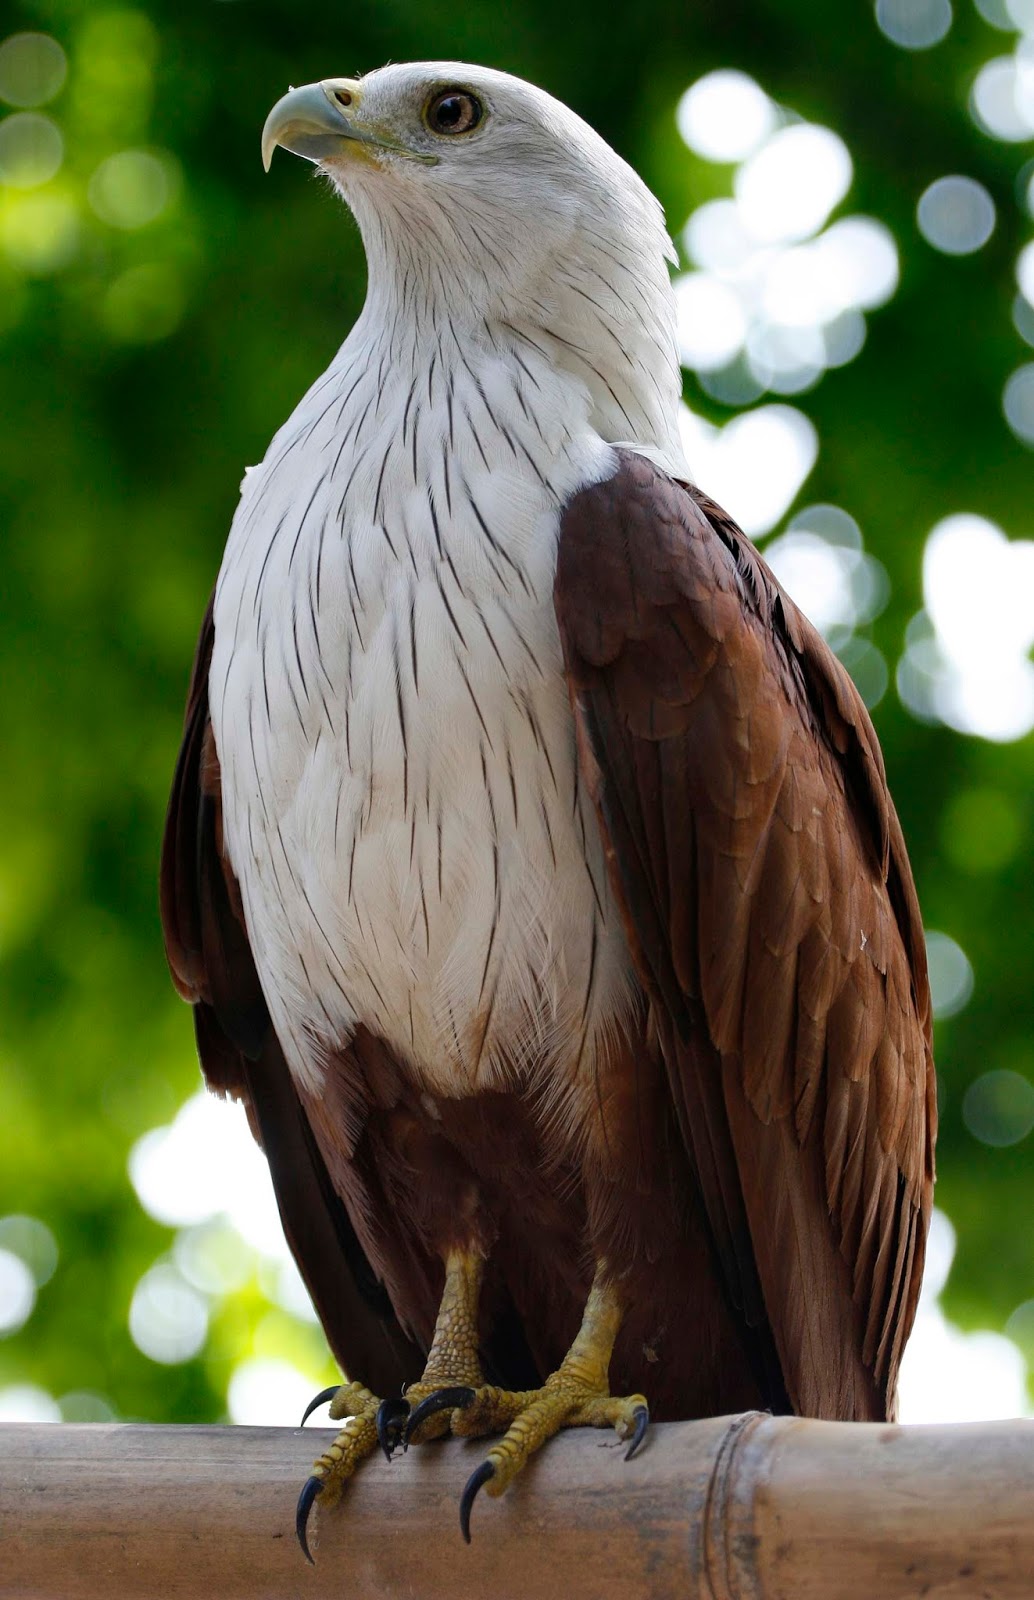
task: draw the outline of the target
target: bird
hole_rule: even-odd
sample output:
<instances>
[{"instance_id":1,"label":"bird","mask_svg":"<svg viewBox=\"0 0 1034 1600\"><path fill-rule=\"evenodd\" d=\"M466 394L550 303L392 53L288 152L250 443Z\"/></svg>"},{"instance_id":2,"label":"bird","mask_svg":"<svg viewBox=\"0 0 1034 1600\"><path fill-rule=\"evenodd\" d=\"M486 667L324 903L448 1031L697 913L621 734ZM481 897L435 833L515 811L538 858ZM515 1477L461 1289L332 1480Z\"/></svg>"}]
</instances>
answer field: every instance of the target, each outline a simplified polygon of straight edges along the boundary
<instances>
[{"instance_id":1,"label":"bird","mask_svg":"<svg viewBox=\"0 0 1034 1600\"><path fill-rule=\"evenodd\" d=\"M162 848L160 903L171 974L192 1011L208 1087L242 1102L268 1162L285 1232L343 1376L323 1397L342 1426L301 1490L295 1523L305 1556L313 1507L331 1508L364 1456L447 1434L493 1439L459 1497L464 1538L479 1491L498 1496L561 1427L610 1427L636 1451L649 1421L759 1410L847 1420L892 1418L900 1358L915 1315L932 1201L936 1107L926 953L916 892L876 733L849 675L732 519L695 484L683 452L670 242L660 204L630 166L572 110L536 86L485 66L405 62L291 89L272 107L261 137L266 170L278 145L312 163L353 214L368 258L368 292L358 320L245 480L197 647Z\"/></svg>"}]
</instances>

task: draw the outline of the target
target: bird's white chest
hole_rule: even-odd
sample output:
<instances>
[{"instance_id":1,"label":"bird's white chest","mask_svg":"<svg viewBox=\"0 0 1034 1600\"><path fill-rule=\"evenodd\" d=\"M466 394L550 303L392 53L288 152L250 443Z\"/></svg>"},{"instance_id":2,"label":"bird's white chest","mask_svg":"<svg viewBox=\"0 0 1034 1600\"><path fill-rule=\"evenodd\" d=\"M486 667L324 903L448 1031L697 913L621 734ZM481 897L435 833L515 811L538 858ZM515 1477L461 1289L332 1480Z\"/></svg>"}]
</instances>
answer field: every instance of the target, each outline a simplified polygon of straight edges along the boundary
<instances>
[{"instance_id":1,"label":"bird's white chest","mask_svg":"<svg viewBox=\"0 0 1034 1600\"><path fill-rule=\"evenodd\" d=\"M427 1092L447 1094L494 1086L538 1063L590 1062L597 1038L628 999L627 953L610 895L591 801L580 784L552 596L559 509L577 487L609 470L609 449L578 424L571 395L539 396L534 416L503 361L464 373L432 369L385 397L359 359L316 385L248 480L224 559L216 605L210 704L222 772L226 842L241 888L254 956L278 1032L296 1074L315 1083L322 1053L363 1025L385 1039Z\"/></svg>"}]
</instances>

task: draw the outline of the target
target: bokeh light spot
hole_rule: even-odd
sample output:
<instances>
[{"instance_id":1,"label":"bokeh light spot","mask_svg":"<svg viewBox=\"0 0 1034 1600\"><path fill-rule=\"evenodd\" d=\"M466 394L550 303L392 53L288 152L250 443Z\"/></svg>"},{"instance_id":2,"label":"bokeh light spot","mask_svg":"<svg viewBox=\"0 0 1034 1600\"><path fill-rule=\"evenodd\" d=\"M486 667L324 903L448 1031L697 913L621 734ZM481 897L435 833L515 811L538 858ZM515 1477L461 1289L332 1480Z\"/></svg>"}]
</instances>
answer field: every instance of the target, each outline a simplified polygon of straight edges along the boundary
<instances>
[{"instance_id":1,"label":"bokeh light spot","mask_svg":"<svg viewBox=\"0 0 1034 1600\"><path fill-rule=\"evenodd\" d=\"M917 218L919 229L928 242L943 253L953 255L967 255L981 248L992 235L996 218L994 202L985 187L969 177L952 175L938 179L925 190L918 203Z\"/></svg>"},{"instance_id":2,"label":"bokeh light spot","mask_svg":"<svg viewBox=\"0 0 1034 1600\"><path fill-rule=\"evenodd\" d=\"M789 508L815 463L819 441L813 424L803 413L790 406L770 405L743 412L718 429L683 406L680 410L680 426L684 446L697 482L731 514L750 537L769 531Z\"/></svg>"},{"instance_id":3,"label":"bokeh light spot","mask_svg":"<svg viewBox=\"0 0 1034 1600\"><path fill-rule=\"evenodd\" d=\"M1017 281L1022 294L1030 305L1034 307L1034 241L1030 241L1023 249L1017 258L1016 273Z\"/></svg>"},{"instance_id":4,"label":"bokeh light spot","mask_svg":"<svg viewBox=\"0 0 1034 1600\"><path fill-rule=\"evenodd\" d=\"M924 1275L915 1325L902 1359L899 1384L899 1417L903 1424L976 1421L1020 1416L1029 1410L1026 1392L1026 1362L1013 1340L989 1331L966 1333L951 1324L937 1302L949 1278L956 1247L955 1230L946 1214L935 1206L931 1216Z\"/></svg>"},{"instance_id":5,"label":"bokeh light spot","mask_svg":"<svg viewBox=\"0 0 1034 1600\"><path fill-rule=\"evenodd\" d=\"M844 142L831 130L815 124L799 123L778 130L737 172L734 187L746 229L758 240L771 243L801 240L816 232L850 188L853 171L851 157Z\"/></svg>"},{"instance_id":6,"label":"bokeh light spot","mask_svg":"<svg viewBox=\"0 0 1034 1600\"><path fill-rule=\"evenodd\" d=\"M1012 316L1013 324L1017 332L1026 343L1034 348L1034 303L1023 294L1019 294L1013 299Z\"/></svg>"},{"instance_id":7,"label":"bokeh light spot","mask_svg":"<svg viewBox=\"0 0 1034 1600\"><path fill-rule=\"evenodd\" d=\"M907 50L921 50L930 48L945 38L951 27L953 16L950 0L877 0L875 10L877 23L883 33L894 43Z\"/></svg>"},{"instance_id":8,"label":"bokeh light spot","mask_svg":"<svg viewBox=\"0 0 1034 1600\"><path fill-rule=\"evenodd\" d=\"M1013 57L1000 57L987 62L977 74L970 98L970 111L979 126L993 137L1006 142L1024 142L1034 135L1034 89L1028 81L1020 61Z\"/></svg>"},{"instance_id":9,"label":"bokeh light spot","mask_svg":"<svg viewBox=\"0 0 1034 1600\"><path fill-rule=\"evenodd\" d=\"M1034 1297L1021 1303L1010 1315L1005 1324L1004 1333L1010 1338L1027 1354L1028 1360L1034 1364Z\"/></svg>"},{"instance_id":10,"label":"bokeh light spot","mask_svg":"<svg viewBox=\"0 0 1034 1600\"><path fill-rule=\"evenodd\" d=\"M779 394L790 395L802 393L815 385L825 371L825 345L820 328L800 327L761 322L753 326L748 333L746 347L750 367L763 387Z\"/></svg>"},{"instance_id":11,"label":"bokeh light spot","mask_svg":"<svg viewBox=\"0 0 1034 1600\"><path fill-rule=\"evenodd\" d=\"M10 1214L0 1219L0 1247L20 1257L30 1271L37 1287L44 1285L52 1277L58 1263L58 1247L52 1231L39 1219L24 1214Z\"/></svg>"},{"instance_id":12,"label":"bokeh light spot","mask_svg":"<svg viewBox=\"0 0 1034 1600\"><path fill-rule=\"evenodd\" d=\"M316 1387L312 1378L287 1361L267 1358L258 1358L242 1362L233 1372L228 1389L228 1409L232 1420L238 1424L276 1426L296 1426Z\"/></svg>"},{"instance_id":13,"label":"bokeh light spot","mask_svg":"<svg viewBox=\"0 0 1034 1600\"><path fill-rule=\"evenodd\" d=\"M992 788L969 788L954 794L945 809L941 826L942 845L953 865L969 874L984 874L1000 870L1014 858L1021 844L1022 828L1017 807L1008 795Z\"/></svg>"},{"instance_id":14,"label":"bokeh light spot","mask_svg":"<svg viewBox=\"0 0 1034 1600\"><path fill-rule=\"evenodd\" d=\"M743 345L747 330L746 319L739 300L732 289L708 273L697 272L680 276L674 283L678 339L682 363L697 370L711 370L725 366Z\"/></svg>"},{"instance_id":15,"label":"bokeh light spot","mask_svg":"<svg viewBox=\"0 0 1034 1600\"><path fill-rule=\"evenodd\" d=\"M1015 25L1009 14L1005 0L972 0L978 13L990 26L1002 31L1011 31Z\"/></svg>"},{"instance_id":16,"label":"bokeh light spot","mask_svg":"<svg viewBox=\"0 0 1034 1600\"><path fill-rule=\"evenodd\" d=\"M110 1402L103 1396L90 1391L71 1391L60 1397L58 1402L63 1420L70 1423L109 1423L117 1420L117 1414Z\"/></svg>"},{"instance_id":17,"label":"bokeh light spot","mask_svg":"<svg viewBox=\"0 0 1034 1600\"><path fill-rule=\"evenodd\" d=\"M933 1013L936 1018L943 1019L953 1016L963 1009L972 995L975 980L971 964L959 944L947 934L932 930L926 930L926 946Z\"/></svg>"},{"instance_id":18,"label":"bokeh light spot","mask_svg":"<svg viewBox=\"0 0 1034 1600\"><path fill-rule=\"evenodd\" d=\"M866 216L851 216L837 221L819 237L814 247L819 253L828 282L837 284L838 307L874 309L886 303L896 291L899 280L898 250L893 235L885 224Z\"/></svg>"},{"instance_id":19,"label":"bokeh light spot","mask_svg":"<svg viewBox=\"0 0 1034 1600\"><path fill-rule=\"evenodd\" d=\"M849 308L823 327L822 332L825 348L825 361L827 368L835 369L847 365L859 355L864 345L867 331L865 319L860 312Z\"/></svg>"},{"instance_id":20,"label":"bokeh light spot","mask_svg":"<svg viewBox=\"0 0 1034 1600\"><path fill-rule=\"evenodd\" d=\"M66 195L45 191L22 195L5 207L0 217L0 243L10 263L29 275L46 276L61 270L75 256L79 241L79 214L73 201Z\"/></svg>"},{"instance_id":21,"label":"bokeh light spot","mask_svg":"<svg viewBox=\"0 0 1034 1600\"><path fill-rule=\"evenodd\" d=\"M1016 1144L1026 1137L1034 1126L1034 1085L1022 1074L1005 1068L984 1073L967 1087L962 1104L963 1122L974 1138L987 1145L998 1148Z\"/></svg>"},{"instance_id":22,"label":"bokeh light spot","mask_svg":"<svg viewBox=\"0 0 1034 1600\"><path fill-rule=\"evenodd\" d=\"M0 124L0 181L12 188L28 190L42 186L51 180L60 169L64 154L64 144L60 130L50 118L34 112L23 112L5 118Z\"/></svg>"},{"instance_id":23,"label":"bokeh light spot","mask_svg":"<svg viewBox=\"0 0 1034 1600\"><path fill-rule=\"evenodd\" d=\"M111 283L102 302L102 322L112 338L121 342L145 344L160 341L174 331L181 318L184 305L183 287L178 272L168 262L153 262L129 268Z\"/></svg>"},{"instance_id":24,"label":"bokeh light spot","mask_svg":"<svg viewBox=\"0 0 1034 1600\"><path fill-rule=\"evenodd\" d=\"M109 225L124 230L135 230L155 220L165 209L171 196L170 165L167 157L160 158L147 150L124 150L109 156L93 173L88 186L88 199L95 213Z\"/></svg>"},{"instance_id":25,"label":"bokeh light spot","mask_svg":"<svg viewBox=\"0 0 1034 1600\"><path fill-rule=\"evenodd\" d=\"M871 641L853 635L842 645L838 645L838 654L841 661L850 674L861 697L867 708L872 710L882 701L889 685L889 668L885 656Z\"/></svg>"},{"instance_id":26,"label":"bokeh light spot","mask_svg":"<svg viewBox=\"0 0 1034 1600\"><path fill-rule=\"evenodd\" d=\"M143 1208L158 1221L174 1226L198 1224L222 1214L247 1243L267 1256L288 1256L266 1159L253 1140L242 1108L201 1090L183 1105L171 1125L153 1129L136 1142L129 1156L129 1173Z\"/></svg>"},{"instance_id":27,"label":"bokeh light spot","mask_svg":"<svg viewBox=\"0 0 1034 1600\"><path fill-rule=\"evenodd\" d=\"M861 532L855 519L838 506L820 503L797 512L783 535L765 548L765 557L781 583L817 628L827 637L840 652L857 625L871 621L886 605L891 585L883 565L863 552ZM879 698L886 686L880 680L887 667L877 651L869 664L871 692ZM861 667L862 653L857 653L856 662Z\"/></svg>"},{"instance_id":28,"label":"bokeh light spot","mask_svg":"<svg viewBox=\"0 0 1034 1600\"><path fill-rule=\"evenodd\" d=\"M224 1295L240 1288L246 1283L253 1269L251 1252L236 1230L219 1218L179 1231L173 1249L175 1263L187 1281L206 1295Z\"/></svg>"},{"instance_id":29,"label":"bokeh light spot","mask_svg":"<svg viewBox=\"0 0 1034 1600\"><path fill-rule=\"evenodd\" d=\"M36 1287L31 1273L20 1257L8 1249L0 1248L0 1337L17 1331L27 1321L34 1308L36 1300Z\"/></svg>"},{"instance_id":30,"label":"bokeh light spot","mask_svg":"<svg viewBox=\"0 0 1034 1600\"><path fill-rule=\"evenodd\" d=\"M0 98L9 104L24 108L34 107L47 103L61 91L67 75L67 60L64 51L58 42L48 35L34 32L25 32L10 36L0 44Z\"/></svg>"},{"instance_id":31,"label":"bokeh light spot","mask_svg":"<svg viewBox=\"0 0 1034 1600\"><path fill-rule=\"evenodd\" d=\"M913 619L906 633L906 649L898 665L897 682L902 700L919 719L943 722L959 731L1002 742L1018 739L1034 728L1034 666L1028 656L1034 641L1034 541L1009 541L998 526L974 514L960 513L938 523L927 538L923 558L924 613Z\"/></svg>"},{"instance_id":32,"label":"bokeh light spot","mask_svg":"<svg viewBox=\"0 0 1034 1600\"><path fill-rule=\"evenodd\" d=\"M25 1383L8 1385L0 1389L0 1422L57 1423L63 1419L59 1405L47 1391L36 1385Z\"/></svg>"},{"instance_id":33,"label":"bokeh light spot","mask_svg":"<svg viewBox=\"0 0 1034 1600\"><path fill-rule=\"evenodd\" d=\"M681 136L689 148L706 159L716 162L737 162L749 156L770 133L776 122L776 110L768 96L752 78L738 70L718 70L706 75L684 92L677 106L676 119Z\"/></svg>"},{"instance_id":34,"label":"bokeh light spot","mask_svg":"<svg viewBox=\"0 0 1034 1600\"><path fill-rule=\"evenodd\" d=\"M208 1307L202 1296L186 1282L173 1265L159 1264L145 1273L134 1290L129 1313L129 1329L133 1341L143 1353L156 1362L168 1365L179 1364L196 1356L204 1345L208 1330Z\"/></svg>"},{"instance_id":35,"label":"bokeh light spot","mask_svg":"<svg viewBox=\"0 0 1034 1600\"><path fill-rule=\"evenodd\" d=\"M1002 401L1003 412L1012 431L1024 444L1034 446L1034 362L1019 368L1011 374L1004 387Z\"/></svg>"}]
</instances>

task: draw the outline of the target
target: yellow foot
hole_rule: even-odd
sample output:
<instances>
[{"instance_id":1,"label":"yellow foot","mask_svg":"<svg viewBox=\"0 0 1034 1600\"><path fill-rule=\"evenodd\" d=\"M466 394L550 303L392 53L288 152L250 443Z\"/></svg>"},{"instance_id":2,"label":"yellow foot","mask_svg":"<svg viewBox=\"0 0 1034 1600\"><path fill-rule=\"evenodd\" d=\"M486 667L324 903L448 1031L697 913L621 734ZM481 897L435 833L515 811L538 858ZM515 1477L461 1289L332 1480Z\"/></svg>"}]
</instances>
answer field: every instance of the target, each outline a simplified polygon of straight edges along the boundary
<instances>
[{"instance_id":1,"label":"yellow foot","mask_svg":"<svg viewBox=\"0 0 1034 1600\"><path fill-rule=\"evenodd\" d=\"M511 1392L487 1386L471 1393L468 1401L451 1412L451 1430L454 1435L474 1437L506 1429L505 1434L467 1481L461 1500L460 1521L464 1540L470 1543L470 1518L474 1500L483 1486L493 1498L502 1494L536 1450L563 1428L585 1426L614 1428L620 1438L631 1441L624 1457L630 1460L644 1439L649 1419L648 1404L644 1396L612 1397L604 1382L600 1388L590 1385L573 1370L572 1353L539 1391Z\"/></svg>"},{"instance_id":2,"label":"yellow foot","mask_svg":"<svg viewBox=\"0 0 1034 1600\"><path fill-rule=\"evenodd\" d=\"M389 1461L401 1435L401 1426L410 1412L405 1400L380 1400L360 1383L347 1382L323 1391L311 1401L302 1418L303 1424L312 1411L330 1398L330 1415L333 1420L346 1419L340 1432L314 1465L312 1473L303 1486L296 1508L296 1533L305 1557L313 1564L307 1537L308 1524L314 1503L326 1508L336 1504L346 1483L361 1462L380 1444Z\"/></svg>"}]
</instances>

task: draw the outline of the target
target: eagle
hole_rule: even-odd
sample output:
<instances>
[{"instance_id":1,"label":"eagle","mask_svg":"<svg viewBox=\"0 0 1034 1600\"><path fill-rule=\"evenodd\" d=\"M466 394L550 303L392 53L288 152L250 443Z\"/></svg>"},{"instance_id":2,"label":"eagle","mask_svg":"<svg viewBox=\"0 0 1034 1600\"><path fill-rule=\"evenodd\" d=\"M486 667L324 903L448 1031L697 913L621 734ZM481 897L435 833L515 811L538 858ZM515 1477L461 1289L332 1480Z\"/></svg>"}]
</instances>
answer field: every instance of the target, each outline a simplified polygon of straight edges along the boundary
<instances>
[{"instance_id":1,"label":"eagle","mask_svg":"<svg viewBox=\"0 0 1034 1600\"><path fill-rule=\"evenodd\" d=\"M533 1452L564 1426L608 1426L637 1449L648 1422L762 1409L832 1419L887 1419L917 1302L931 1205L936 1111L926 950L915 889L876 734L851 678L730 517L693 484L679 435L681 387L662 207L631 168L571 110L538 88L496 70L451 62L403 64L292 89L272 109L261 138L266 168L278 144L315 164L351 208L368 257L368 292L358 321L245 481L197 648L162 850L161 905L168 962L191 1007L207 1085L241 1101L268 1161L286 1235L343 1374L330 1410L343 1426L301 1491L296 1524L304 1552L312 1505L330 1506L365 1455L446 1434L495 1437L459 1500L464 1536L478 1490L501 1494Z\"/></svg>"}]
</instances>

